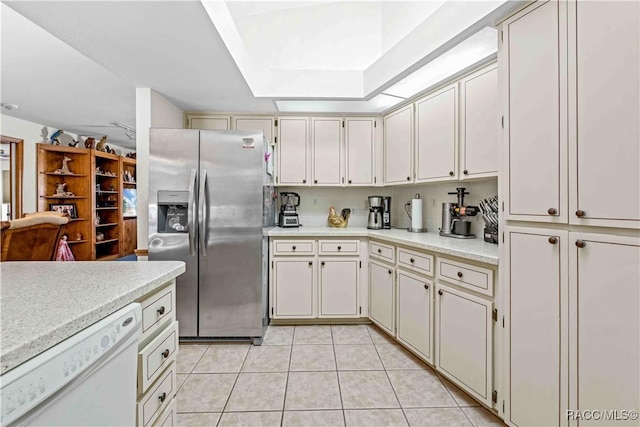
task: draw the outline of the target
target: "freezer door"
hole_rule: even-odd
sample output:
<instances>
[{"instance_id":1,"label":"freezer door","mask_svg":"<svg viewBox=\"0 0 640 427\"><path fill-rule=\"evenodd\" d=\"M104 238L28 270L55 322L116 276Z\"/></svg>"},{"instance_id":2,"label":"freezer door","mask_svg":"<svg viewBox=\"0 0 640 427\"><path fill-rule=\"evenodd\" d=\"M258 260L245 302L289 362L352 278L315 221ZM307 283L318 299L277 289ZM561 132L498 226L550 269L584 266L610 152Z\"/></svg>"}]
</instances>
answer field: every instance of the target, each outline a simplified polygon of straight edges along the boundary
<instances>
[{"instance_id":1,"label":"freezer door","mask_svg":"<svg viewBox=\"0 0 640 427\"><path fill-rule=\"evenodd\" d=\"M165 129L150 129L149 200L149 257L150 261L163 260L177 260L186 262L186 272L176 278L176 311L177 319L180 323L180 337L197 337L198 287L198 271L197 240L198 236L197 217L197 192L198 188L197 173L199 166L199 130ZM181 211L187 214L187 230L183 225L172 228L169 224L174 214Z\"/></svg>"},{"instance_id":2,"label":"freezer door","mask_svg":"<svg viewBox=\"0 0 640 427\"><path fill-rule=\"evenodd\" d=\"M200 271L199 337L262 337L263 308L262 286L263 159L263 134L252 131L201 131L200 140L201 177L206 174L206 181L200 183L200 193L204 195L201 201L201 232Z\"/></svg>"}]
</instances>

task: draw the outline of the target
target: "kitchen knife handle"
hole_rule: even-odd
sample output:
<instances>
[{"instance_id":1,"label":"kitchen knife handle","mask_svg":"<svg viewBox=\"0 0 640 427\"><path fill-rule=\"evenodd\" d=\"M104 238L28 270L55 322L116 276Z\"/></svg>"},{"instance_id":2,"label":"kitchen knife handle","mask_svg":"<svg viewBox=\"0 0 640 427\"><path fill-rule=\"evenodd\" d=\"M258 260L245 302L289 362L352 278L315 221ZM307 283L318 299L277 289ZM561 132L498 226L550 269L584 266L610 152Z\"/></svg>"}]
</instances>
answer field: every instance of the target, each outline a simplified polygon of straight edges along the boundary
<instances>
[{"instance_id":1,"label":"kitchen knife handle","mask_svg":"<svg viewBox=\"0 0 640 427\"><path fill-rule=\"evenodd\" d=\"M189 193L187 219L188 236L189 244L190 256L196 256L195 241L195 228L196 217L195 219L196 210L194 205L195 203L195 190L197 174L197 169L191 169L189 185Z\"/></svg>"},{"instance_id":2,"label":"kitchen knife handle","mask_svg":"<svg viewBox=\"0 0 640 427\"><path fill-rule=\"evenodd\" d=\"M202 169L200 179L199 202L199 217L200 227L199 231L200 255L205 256L207 255L206 250L206 246L208 239L208 203L206 203L207 173L206 169Z\"/></svg>"}]
</instances>

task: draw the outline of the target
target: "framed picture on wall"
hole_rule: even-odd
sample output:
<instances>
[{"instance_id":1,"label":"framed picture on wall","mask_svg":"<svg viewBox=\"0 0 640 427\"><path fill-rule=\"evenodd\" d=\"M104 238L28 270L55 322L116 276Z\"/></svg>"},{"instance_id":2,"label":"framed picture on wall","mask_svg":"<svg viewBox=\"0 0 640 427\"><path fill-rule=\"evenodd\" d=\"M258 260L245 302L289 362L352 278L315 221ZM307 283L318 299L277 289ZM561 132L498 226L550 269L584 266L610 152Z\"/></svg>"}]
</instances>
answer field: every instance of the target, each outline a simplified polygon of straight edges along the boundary
<instances>
[{"instance_id":1,"label":"framed picture on wall","mask_svg":"<svg viewBox=\"0 0 640 427\"><path fill-rule=\"evenodd\" d=\"M69 204L50 204L49 206L49 210L66 214L71 218L77 218L77 211L76 204L71 203Z\"/></svg>"}]
</instances>

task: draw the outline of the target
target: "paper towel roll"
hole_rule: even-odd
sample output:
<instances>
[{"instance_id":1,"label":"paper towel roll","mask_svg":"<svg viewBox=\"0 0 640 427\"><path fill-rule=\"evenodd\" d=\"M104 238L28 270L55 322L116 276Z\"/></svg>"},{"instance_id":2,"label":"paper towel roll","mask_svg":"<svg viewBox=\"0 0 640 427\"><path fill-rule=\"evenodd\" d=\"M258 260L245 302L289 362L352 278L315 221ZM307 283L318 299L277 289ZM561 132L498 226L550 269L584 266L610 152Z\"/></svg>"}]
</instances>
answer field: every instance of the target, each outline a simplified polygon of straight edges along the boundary
<instances>
[{"instance_id":1,"label":"paper towel roll","mask_svg":"<svg viewBox=\"0 0 640 427\"><path fill-rule=\"evenodd\" d=\"M411 200L411 230L419 230L423 229L422 220L423 215L422 213L423 209L422 200L423 199L417 198Z\"/></svg>"}]
</instances>

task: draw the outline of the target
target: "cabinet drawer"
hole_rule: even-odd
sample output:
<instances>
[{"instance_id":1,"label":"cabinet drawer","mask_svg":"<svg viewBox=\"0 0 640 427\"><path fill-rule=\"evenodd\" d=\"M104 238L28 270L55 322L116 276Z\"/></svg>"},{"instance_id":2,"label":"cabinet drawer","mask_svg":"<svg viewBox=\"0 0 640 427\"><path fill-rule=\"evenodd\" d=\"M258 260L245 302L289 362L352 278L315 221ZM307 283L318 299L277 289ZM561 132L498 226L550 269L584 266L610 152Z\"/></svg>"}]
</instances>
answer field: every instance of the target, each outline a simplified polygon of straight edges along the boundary
<instances>
[{"instance_id":1,"label":"cabinet drawer","mask_svg":"<svg viewBox=\"0 0 640 427\"><path fill-rule=\"evenodd\" d=\"M434 258L432 255L416 252L406 249L398 248L398 264L403 267L431 276L434 274Z\"/></svg>"},{"instance_id":2,"label":"cabinet drawer","mask_svg":"<svg viewBox=\"0 0 640 427\"><path fill-rule=\"evenodd\" d=\"M142 345L146 344L155 331L168 322L175 320L175 280L173 280L171 286L166 287L155 293L141 302L142 312L142 335L139 341Z\"/></svg>"},{"instance_id":3,"label":"cabinet drawer","mask_svg":"<svg viewBox=\"0 0 640 427\"><path fill-rule=\"evenodd\" d=\"M138 353L138 393L141 394L145 392L149 385L151 385L164 369L167 366L176 358L176 354L178 347L178 322L176 321L163 331Z\"/></svg>"},{"instance_id":4,"label":"cabinet drawer","mask_svg":"<svg viewBox=\"0 0 640 427\"><path fill-rule=\"evenodd\" d=\"M395 254L394 247L392 246L377 242L371 241L369 247L370 247L369 251L371 256L372 255L393 263L395 260Z\"/></svg>"},{"instance_id":5,"label":"cabinet drawer","mask_svg":"<svg viewBox=\"0 0 640 427\"><path fill-rule=\"evenodd\" d=\"M172 403L177 387L175 367L173 362L169 368L165 371L145 395L138 401L137 408L137 425L141 427L145 427L153 422L162 411Z\"/></svg>"},{"instance_id":6,"label":"cabinet drawer","mask_svg":"<svg viewBox=\"0 0 640 427\"><path fill-rule=\"evenodd\" d=\"M162 414L161 414L153 425L159 427L170 427L177 426L177 399L173 399L169 405Z\"/></svg>"},{"instance_id":7,"label":"cabinet drawer","mask_svg":"<svg viewBox=\"0 0 640 427\"><path fill-rule=\"evenodd\" d=\"M347 241L331 241L319 240L319 254L324 255L357 255L359 252L359 241L355 240Z\"/></svg>"},{"instance_id":8,"label":"cabinet drawer","mask_svg":"<svg viewBox=\"0 0 640 427\"><path fill-rule=\"evenodd\" d=\"M452 283L488 296L493 296L493 271L489 269L463 263L446 259L439 259L439 274L441 278Z\"/></svg>"},{"instance_id":9,"label":"cabinet drawer","mask_svg":"<svg viewBox=\"0 0 640 427\"><path fill-rule=\"evenodd\" d=\"M280 255L284 254L289 255L294 255L298 254L303 255L307 255L314 254L314 240L303 240L289 241L275 240L274 243L274 255Z\"/></svg>"}]
</instances>

